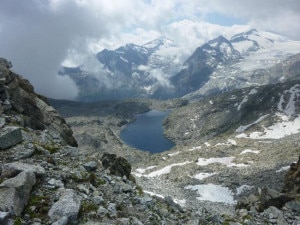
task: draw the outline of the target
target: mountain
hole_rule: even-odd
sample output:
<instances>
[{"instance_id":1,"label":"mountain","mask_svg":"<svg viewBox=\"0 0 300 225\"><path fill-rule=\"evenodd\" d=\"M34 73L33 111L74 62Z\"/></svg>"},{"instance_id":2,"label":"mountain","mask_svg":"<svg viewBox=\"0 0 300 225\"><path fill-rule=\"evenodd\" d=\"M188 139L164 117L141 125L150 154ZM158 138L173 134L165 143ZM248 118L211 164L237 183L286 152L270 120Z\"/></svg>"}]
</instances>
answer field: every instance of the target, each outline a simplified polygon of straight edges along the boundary
<instances>
[{"instance_id":1,"label":"mountain","mask_svg":"<svg viewBox=\"0 0 300 225\"><path fill-rule=\"evenodd\" d=\"M69 75L76 83L80 90L80 94L79 99L88 101L100 99L122 99L136 97L159 97L155 93L159 87L171 87L169 78L180 71L183 59L183 55L173 41L165 38L160 38L147 43L141 46L133 44L129 44L120 47L114 50L109 50L105 49L96 55L99 65L99 70L95 72L86 71L80 67L78 69L65 67L60 71L61 75Z\"/></svg>"},{"instance_id":2,"label":"mountain","mask_svg":"<svg viewBox=\"0 0 300 225\"><path fill-rule=\"evenodd\" d=\"M97 54L98 65L99 69L95 72L90 72L83 67L73 68L64 68L62 74L69 75L76 83L80 91L79 99L86 101L105 99L123 99L136 97L141 98L149 98L164 99L177 97L196 98L240 88L279 82L298 77L292 69L297 69L298 59L297 55L300 51L300 42L290 40L278 35L253 29L249 31L235 35L230 39L220 36L200 46L188 57L184 55L182 50L172 41L165 38L157 39L143 45L128 44L120 47L115 50L103 50ZM290 73L295 74L290 77Z\"/></svg>"},{"instance_id":3,"label":"mountain","mask_svg":"<svg viewBox=\"0 0 300 225\"><path fill-rule=\"evenodd\" d=\"M85 103L61 100L49 100L61 114L48 104L46 98L35 93L32 85L11 69L11 63L0 57L0 224L6 225L15 224L68 224L72 225L113 224L224 224L299 224L299 192L300 164L299 154L300 110L300 82L297 80L235 90L188 102L182 99L176 99L161 101L147 99ZM177 144L170 151L153 154L135 149L125 144L120 138L121 129L130 122L134 121L135 115L153 109L160 110L173 109L164 122L164 132Z\"/></svg>"},{"instance_id":4,"label":"mountain","mask_svg":"<svg viewBox=\"0 0 300 225\"><path fill-rule=\"evenodd\" d=\"M197 96L201 97L230 90L253 86L262 85L272 83L282 82L283 80L296 79L299 71L298 67L299 61L299 51L300 43L295 41L290 41L283 37L271 33L254 30L235 35L231 38L230 42L235 50L239 52L241 57L237 61L227 64L221 63L211 74L206 82L197 90L185 97L189 98Z\"/></svg>"},{"instance_id":5,"label":"mountain","mask_svg":"<svg viewBox=\"0 0 300 225\"><path fill-rule=\"evenodd\" d=\"M236 63L242 58L239 52L235 50L231 43L227 39L220 35L218 38L212 40L200 47L196 49L192 56L188 58L184 65L184 69L177 74L171 78L172 82L179 97L199 89L206 83L209 81L210 77L214 70L216 70L218 66L233 65L231 64Z\"/></svg>"}]
</instances>

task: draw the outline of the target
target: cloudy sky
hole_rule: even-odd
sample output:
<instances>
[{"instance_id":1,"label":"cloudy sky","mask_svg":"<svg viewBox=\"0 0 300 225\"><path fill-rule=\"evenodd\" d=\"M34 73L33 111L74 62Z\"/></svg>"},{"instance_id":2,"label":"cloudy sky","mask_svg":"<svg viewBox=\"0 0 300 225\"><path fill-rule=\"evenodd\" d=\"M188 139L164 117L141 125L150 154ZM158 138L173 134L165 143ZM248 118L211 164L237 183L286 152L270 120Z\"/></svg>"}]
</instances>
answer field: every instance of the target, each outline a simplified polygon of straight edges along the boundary
<instances>
[{"instance_id":1,"label":"cloudy sky","mask_svg":"<svg viewBox=\"0 0 300 225\"><path fill-rule=\"evenodd\" d=\"M300 0L253 0L249 1L233 0L103 0L1 0L0 15L0 57L4 57L12 61L13 69L31 81L36 91L49 97L71 99L76 97L77 89L73 82L66 76L58 76L57 72L63 63L80 64L87 61L93 62L93 54L105 48L113 49L126 43L133 43L142 44L153 39L164 36L175 41L188 54L206 41L221 34L227 37L239 32L254 28L277 33L294 40L300 40Z\"/></svg>"}]
</instances>

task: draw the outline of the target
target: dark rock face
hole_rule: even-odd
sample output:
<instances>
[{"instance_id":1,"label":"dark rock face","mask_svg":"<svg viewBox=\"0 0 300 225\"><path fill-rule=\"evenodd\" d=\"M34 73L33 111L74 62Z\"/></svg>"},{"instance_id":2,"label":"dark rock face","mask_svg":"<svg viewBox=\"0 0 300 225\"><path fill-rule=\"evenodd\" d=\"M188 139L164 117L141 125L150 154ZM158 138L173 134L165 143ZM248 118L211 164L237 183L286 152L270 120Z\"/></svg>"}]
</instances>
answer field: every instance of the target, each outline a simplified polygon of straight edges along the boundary
<instances>
[{"instance_id":1,"label":"dark rock face","mask_svg":"<svg viewBox=\"0 0 300 225\"><path fill-rule=\"evenodd\" d=\"M128 161L124 158L122 157L118 157L114 154L104 153L104 154L101 159L103 167L107 169L107 168L109 169L111 174L123 177L124 176L129 177L131 172L131 166Z\"/></svg>"},{"instance_id":2,"label":"dark rock face","mask_svg":"<svg viewBox=\"0 0 300 225\"><path fill-rule=\"evenodd\" d=\"M299 162L293 163L291 164L290 169L287 173L285 177L285 184L282 191L288 193L292 195L296 194L300 194L300 155L298 161Z\"/></svg>"},{"instance_id":3,"label":"dark rock face","mask_svg":"<svg viewBox=\"0 0 300 225\"><path fill-rule=\"evenodd\" d=\"M22 118L18 125L23 127L27 127L38 130L43 130L47 129L53 136L59 136L62 140L63 144L67 144L73 146L79 146L73 136L73 132L62 117L47 103L46 98L35 93L32 85L26 80L14 72L10 70L12 64L5 59L0 58L0 112L9 115L21 114Z\"/></svg>"},{"instance_id":4,"label":"dark rock face","mask_svg":"<svg viewBox=\"0 0 300 225\"><path fill-rule=\"evenodd\" d=\"M0 130L0 149L5 149L15 145L21 142L22 140L22 134L20 128L16 127L7 127L2 130Z\"/></svg>"}]
</instances>

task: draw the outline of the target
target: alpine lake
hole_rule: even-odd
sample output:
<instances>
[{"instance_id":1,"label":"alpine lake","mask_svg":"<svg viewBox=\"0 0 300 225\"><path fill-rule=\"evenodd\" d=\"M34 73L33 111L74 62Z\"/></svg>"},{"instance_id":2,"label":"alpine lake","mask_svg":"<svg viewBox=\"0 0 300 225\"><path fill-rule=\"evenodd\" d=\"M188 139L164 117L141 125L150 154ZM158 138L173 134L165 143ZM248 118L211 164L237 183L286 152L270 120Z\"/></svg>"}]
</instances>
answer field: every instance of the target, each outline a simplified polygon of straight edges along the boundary
<instances>
[{"instance_id":1,"label":"alpine lake","mask_svg":"<svg viewBox=\"0 0 300 225\"><path fill-rule=\"evenodd\" d=\"M136 119L134 122L130 123L122 130L120 135L122 140L127 144L132 147L145 151L149 151L151 153L157 153L162 152L168 150L174 146L175 146L175 143L168 139L163 135L163 121L166 116L171 112L169 111L164 111L152 110L145 113L136 115Z\"/></svg>"}]
</instances>

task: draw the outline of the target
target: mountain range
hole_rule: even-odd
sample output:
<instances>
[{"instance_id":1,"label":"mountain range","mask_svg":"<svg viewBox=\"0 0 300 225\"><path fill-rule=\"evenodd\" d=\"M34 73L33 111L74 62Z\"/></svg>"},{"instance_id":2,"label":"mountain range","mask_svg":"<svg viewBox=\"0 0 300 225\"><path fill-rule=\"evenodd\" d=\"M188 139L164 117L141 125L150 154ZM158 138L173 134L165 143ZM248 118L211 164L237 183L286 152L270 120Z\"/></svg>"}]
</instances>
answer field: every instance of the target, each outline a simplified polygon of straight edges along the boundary
<instances>
[{"instance_id":1,"label":"mountain range","mask_svg":"<svg viewBox=\"0 0 300 225\"><path fill-rule=\"evenodd\" d=\"M300 43L272 33L260 31L254 29L247 32L237 34L228 39L222 36L216 38L195 49L192 55L186 56L176 43L166 38L157 39L143 45L127 44L114 50L105 49L95 55L99 63L97 71L90 72L82 65L78 67L63 67L60 73L71 77L77 85L80 91L78 100L89 101L109 99L146 98L166 99L185 96L189 98L201 97L234 89L280 82L296 78L299 71L299 61Z\"/></svg>"}]
</instances>

